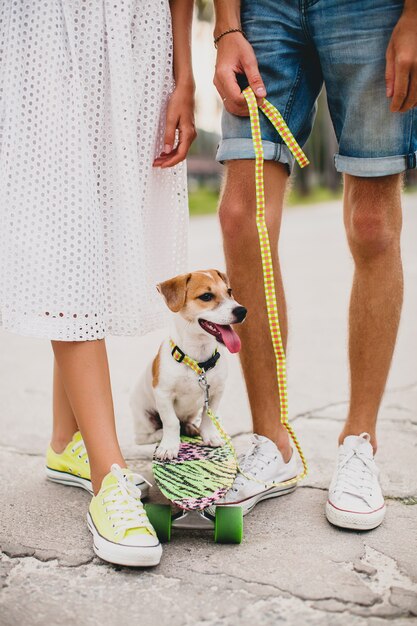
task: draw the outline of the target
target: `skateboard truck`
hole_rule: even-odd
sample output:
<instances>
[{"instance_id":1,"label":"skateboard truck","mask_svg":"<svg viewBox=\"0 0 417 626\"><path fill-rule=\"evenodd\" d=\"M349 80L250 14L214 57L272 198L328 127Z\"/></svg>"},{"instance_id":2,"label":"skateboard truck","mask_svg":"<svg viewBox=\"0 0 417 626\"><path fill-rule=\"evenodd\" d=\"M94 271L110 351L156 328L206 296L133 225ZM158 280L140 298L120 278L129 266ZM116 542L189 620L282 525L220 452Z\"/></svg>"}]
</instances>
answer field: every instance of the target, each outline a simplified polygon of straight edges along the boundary
<instances>
[{"instance_id":1,"label":"skateboard truck","mask_svg":"<svg viewBox=\"0 0 417 626\"><path fill-rule=\"evenodd\" d=\"M214 519L208 515L205 511L189 511L183 510L172 516L172 528L187 529L210 530L214 529Z\"/></svg>"},{"instance_id":2,"label":"skateboard truck","mask_svg":"<svg viewBox=\"0 0 417 626\"><path fill-rule=\"evenodd\" d=\"M214 539L216 543L241 544L243 532L243 514L241 506L216 506L214 517L203 510L188 510L184 509L173 513L170 505L149 503L144 505L148 516L161 542L169 542L171 539L171 532L173 528L178 529L210 530L214 531Z\"/></svg>"}]
</instances>

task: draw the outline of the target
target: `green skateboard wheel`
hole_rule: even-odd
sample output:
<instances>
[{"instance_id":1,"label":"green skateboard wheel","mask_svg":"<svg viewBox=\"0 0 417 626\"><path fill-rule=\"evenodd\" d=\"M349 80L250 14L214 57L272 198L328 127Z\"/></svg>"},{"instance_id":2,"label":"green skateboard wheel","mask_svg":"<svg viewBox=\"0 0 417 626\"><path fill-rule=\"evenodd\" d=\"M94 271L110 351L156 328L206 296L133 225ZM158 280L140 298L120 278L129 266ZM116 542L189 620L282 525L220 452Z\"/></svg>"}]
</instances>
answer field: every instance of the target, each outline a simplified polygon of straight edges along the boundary
<instances>
[{"instance_id":1,"label":"green skateboard wheel","mask_svg":"<svg viewBox=\"0 0 417 626\"><path fill-rule=\"evenodd\" d=\"M216 543L221 543L240 544L243 536L243 514L242 507L238 506L217 506L215 514L215 522L214 539Z\"/></svg>"},{"instance_id":2,"label":"green skateboard wheel","mask_svg":"<svg viewBox=\"0 0 417 626\"><path fill-rule=\"evenodd\" d=\"M160 541L163 542L169 542L171 538L172 518L171 509L170 505L161 504L147 503L144 507L150 522L154 528Z\"/></svg>"}]
</instances>

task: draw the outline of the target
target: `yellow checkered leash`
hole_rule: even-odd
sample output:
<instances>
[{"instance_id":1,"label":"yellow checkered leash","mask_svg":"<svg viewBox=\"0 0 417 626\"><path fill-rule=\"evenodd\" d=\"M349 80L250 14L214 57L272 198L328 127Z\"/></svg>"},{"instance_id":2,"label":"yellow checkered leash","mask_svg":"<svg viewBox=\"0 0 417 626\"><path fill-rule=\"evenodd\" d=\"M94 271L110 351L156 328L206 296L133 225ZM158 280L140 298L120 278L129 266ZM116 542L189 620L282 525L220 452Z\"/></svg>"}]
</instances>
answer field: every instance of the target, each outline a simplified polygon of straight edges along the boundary
<instances>
[{"instance_id":1,"label":"yellow checkered leash","mask_svg":"<svg viewBox=\"0 0 417 626\"><path fill-rule=\"evenodd\" d=\"M252 89L248 86L243 92L249 109L252 137L255 154L256 214L256 223L258 231L260 246L266 304L270 331L276 362L276 370L280 403L280 419L290 436L299 454L304 469L301 474L289 480L276 484L271 484L270 487L294 483L306 476L308 471L306 459L293 429L288 420L288 400L286 376L286 359L281 336L275 287L273 266L268 232L265 217L264 168L264 156L257 100ZM295 158L301 168L309 164L308 159L299 146L278 110L264 98L259 107L271 122Z\"/></svg>"},{"instance_id":2,"label":"yellow checkered leash","mask_svg":"<svg viewBox=\"0 0 417 626\"><path fill-rule=\"evenodd\" d=\"M274 274L268 232L265 219L264 170L264 158L257 100L252 90L249 86L243 91L249 110L255 158L256 205L257 203L256 220L260 245L266 303L270 330L276 361L276 369L280 402L280 419L290 436L298 452L303 465L303 470L301 474L288 480L277 483L268 483L268 488L296 483L307 475L308 469L306 460L297 438L288 420L288 402L286 378L286 359L281 336L274 280ZM260 481L252 476L245 473L239 465L234 447L230 437L223 428L218 418L211 409L209 405L209 386L205 370L193 359L179 350L172 338L170 342L173 358L191 368L198 376L198 381L204 392L204 404L205 410L223 439L233 452L237 463L237 468L242 475L252 481L265 485L264 481ZM301 167L308 165L309 161L296 141L278 110L264 98L260 108L274 126Z\"/></svg>"}]
</instances>

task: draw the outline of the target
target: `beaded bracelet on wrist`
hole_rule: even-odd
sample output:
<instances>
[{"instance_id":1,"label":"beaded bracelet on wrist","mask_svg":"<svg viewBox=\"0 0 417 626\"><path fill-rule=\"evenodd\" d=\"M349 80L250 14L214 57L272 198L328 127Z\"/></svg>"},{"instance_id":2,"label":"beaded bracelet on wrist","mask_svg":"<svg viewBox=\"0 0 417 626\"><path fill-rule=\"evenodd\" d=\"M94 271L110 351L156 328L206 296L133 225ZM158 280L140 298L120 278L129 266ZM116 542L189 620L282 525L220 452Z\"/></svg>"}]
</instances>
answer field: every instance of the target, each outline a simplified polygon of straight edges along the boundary
<instances>
[{"instance_id":1,"label":"beaded bracelet on wrist","mask_svg":"<svg viewBox=\"0 0 417 626\"><path fill-rule=\"evenodd\" d=\"M214 38L214 44L215 48L217 48L218 42L225 36L229 34L236 33L241 33L246 39L246 36L243 30L239 28L233 28L235 29L230 29L221 33L221 34Z\"/></svg>"}]
</instances>

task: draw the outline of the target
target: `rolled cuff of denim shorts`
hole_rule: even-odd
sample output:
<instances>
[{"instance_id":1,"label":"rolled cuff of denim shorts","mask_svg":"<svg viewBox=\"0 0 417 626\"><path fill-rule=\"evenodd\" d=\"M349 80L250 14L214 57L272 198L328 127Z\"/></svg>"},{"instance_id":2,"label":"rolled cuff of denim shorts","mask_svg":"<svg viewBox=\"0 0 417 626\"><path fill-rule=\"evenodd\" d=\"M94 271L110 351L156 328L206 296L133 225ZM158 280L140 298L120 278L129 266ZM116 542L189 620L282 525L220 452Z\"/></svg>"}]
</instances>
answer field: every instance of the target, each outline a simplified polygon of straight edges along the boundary
<instances>
[{"instance_id":1,"label":"rolled cuff of denim shorts","mask_svg":"<svg viewBox=\"0 0 417 626\"><path fill-rule=\"evenodd\" d=\"M231 160L236 160L255 159L255 154L252 139L246 138L229 138L221 140L216 155L216 160L222 163ZM295 159L285 144L275 143L263 139L262 143L265 160L275 161L286 165L289 174L291 174L294 164Z\"/></svg>"},{"instance_id":2,"label":"rolled cuff of denim shorts","mask_svg":"<svg viewBox=\"0 0 417 626\"><path fill-rule=\"evenodd\" d=\"M334 155L335 166L337 171L361 177L376 177L390 175L400 173L410 169L415 169L417 166L417 151L406 155L396 155L384 157L367 158L346 156L338 154Z\"/></svg>"}]
</instances>

